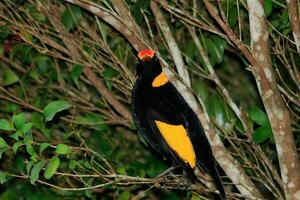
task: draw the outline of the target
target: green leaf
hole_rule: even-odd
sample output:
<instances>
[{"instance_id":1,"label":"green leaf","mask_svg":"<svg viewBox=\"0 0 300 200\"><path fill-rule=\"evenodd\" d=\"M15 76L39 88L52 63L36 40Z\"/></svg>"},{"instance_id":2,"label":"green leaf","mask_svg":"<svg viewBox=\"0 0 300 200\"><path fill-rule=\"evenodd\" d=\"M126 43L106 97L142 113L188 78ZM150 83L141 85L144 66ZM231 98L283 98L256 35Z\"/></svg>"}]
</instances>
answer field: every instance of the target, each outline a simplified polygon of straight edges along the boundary
<instances>
[{"instance_id":1,"label":"green leaf","mask_svg":"<svg viewBox=\"0 0 300 200\"><path fill-rule=\"evenodd\" d=\"M10 34L10 28L9 30L8 26L0 26L0 38L2 39L6 39Z\"/></svg>"},{"instance_id":2,"label":"green leaf","mask_svg":"<svg viewBox=\"0 0 300 200\"><path fill-rule=\"evenodd\" d=\"M139 9L146 9L150 6L151 0L137 0L135 4L135 6Z\"/></svg>"},{"instance_id":3,"label":"green leaf","mask_svg":"<svg viewBox=\"0 0 300 200\"><path fill-rule=\"evenodd\" d=\"M12 148L15 154L17 152L18 148L24 144L23 141L19 141L15 143L14 144L12 147Z\"/></svg>"},{"instance_id":4,"label":"green leaf","mask_svg":"<svg viewBox=\"0 0 300 200\"><path fill-rule=\"evenodd\" d=\"M67 7L64 11L62 15L62 22L66 30L69 31L77 25L82 15L82 13L80 7L71 5L72 6Z\"/></svg>"},{"instance_id":5,"label":"green leaf","mask_svg":"<svg viewBox=\"0 0 300 200\"><path fill-rule=\"evenodd\" d=\"M22 40L26 41L33 42L33 37L29 32L21 31L20 32L20 36L22 39ZM28 50L29 51L32 49Z\"/></svg>"},{"instance_id":6,"label":"green leaf","mask_svg":"<svg viewBox=\"0 0 300 200\"><path fill-rule=\"evenodd\" d=\"M21 131L23 134L24 135L29 132L29 131L32 127L33 126L32 123L27 123L23 125L21 129Z\"/></svg>"},{"instance_id":7,"label":"green leaf","mask_svg":"<svg viewBox=\"0 0 300 200\"><path fill-rule=\"evenodd\" d=\"M221 63L223 60L223 56L225 47L227 46L227 42L225 40L218 36L213 35L212 37L211 35L211 40L213 41L214 45L214 50L216 55L216 59L218 63Z\"/></svg>"},{"instance_id":8,"label":"green leaf","mask_svg":"<svg viewBox=\"0 0 300 200\"><path fill-rule=\"evenodd\" d=\"M105 41L106 44L107 42L107 38L109 30L109 26L103 22L101 21L99 21L98 26L98 28L101 34L103 41Z\"/></svg>"},{"instance_id":9,"label":"green leaf","mask_svg":"<svg viewBox=\"0 0 300 200\"><path fill-rule=\"evenodd\" d=\"M2 184L6 182L7 180L7 174L4 172L0 171L0 184Z\"/></svg>"},{"instance_id":10,"label":"green leaf","mask_svg":"<svg viewBox=\"0 0 300 200\"><path fill-rule=\"evenodd\" d=\"M49 143L43 143L41 144L40 145L39 152L40 154L48 147L52 145Z\"/></svg>"},{"instance_id":11,"label":"green leaf","mask_svg":"<svg viewBox=\"0 0 300 200\"><path fill-rule=\"evenodd\" d=\"M32 47L27 45L28 44L22 43L16 43L12 48L10 55L10 59L17 58L21 60L23 64L29 64L31 61L31 55Z\"/></svg>"},{"instance_id":12,"label":"green leaf","mask_svg":"<svg viewBox=\"0 0 300 200\"><path fill-rule=\"evenodd\" d=\"M2 154L7 150L7 147L3 148L0 148L0 160L2 158Z\"/></svg>"},{"instance_id":13,"label":"green leaf","mask_svg":"<svg viewBox=\"0 0 300 200\"><path fill-rule=\"evenodd\" d=\"M0 136L0 148L6 148L8 145L4 139Z\"/></svg>"},{"instance_id":14,"label":"green leaf","mask_svg":"<svg viewBox=\"0 0 300 200\"><path fill-rule=\"evenodd\" d=\"M112 88L113 84L111 79L117 76L119 73L118 71L112 68L108 67L106 67L103 73L103 75L105 79L105 83L108 89L111 90L112 90Z\"/></svg>"},{"instance_id":15,"label":"green leaf","mask_svg":"<svg viewBox=\"0 0 300 200\"><path fill-rule=\"evenodd\" d=\"M9 136L9 137L15 139L13 140L19 141L19 137L22 137L23 136L21 131L19 130L17 131Z\"/></svg>"},{"instance_id":16,"label":"green leaf","mask_svg":"<svg viewBox=\"0 0 300 200\"><path fill-rule=\"evenodd\" d=\"M59 100L57 101L50 102L50 103L45 107L43 112L45 119L46 122L52 120L56 113L60 112L71 107L71 106L67 101Z\"/></svg>"},{"instance_id":17,"label":"green leaf","mask_svg":"<svg viewBox=\"0 0 300 200\"><path fill-rule=\"evenodd\" d=\"M4 77L3 85L6 86L12 85L13 84L19 81L19 78L16 73L12 70L8 68L6 68L3 73Z\"/></svg>"},{"instance_id":18,"label":"green leaf","mask_svg":"<svg viewBox=\"0 0 300 200\"><path fill-rule=\"evenodd\" d=\"M71 150L67 145L63 144L59 144L58 146L57 144L56 151L54 151L58 154L66 154L70 153Z\"/></svg>"},{"instance_id":19,"label":"green leaf","mask_svg":"<svg viewBox=\"0 0 300 200\"><path fill-rule=\"evenodd\" d=\"M18 114L14 114L12 118L12 122L13 121L15 126L17 130L21 129L24 124L25 124L26 118L25 113L22 113Z\"/></svg>"},{"instance_id":20,"label":"green leaf","mask_svg":"<svg viewBox=\"0 0 300 200\"><path fill-rule=\"evenodd\" d=\"M190 200L202 200L202 198L201 198L195 194L192 194L192 196Z\"/></svg>"},{"instance_id":21,"label":"green leaf","mask_svg":"<svg viewBox=\"0 0 300 200\"><path fill-rule=\"evenodd\" d=\"M8 101L2 111L4 111L8 113L9 112L13 113L14 112L20 108L20 106L14 103L8 103Z\"/></svg>"},{"instance_id":22,"label":"green leaf","mask_svg":"<svg viewBox=\"0 0 300 200\"><path fill-rule=\"evenodd\" d=\"M238 17L238 13L235 5L231 7L230 7L228 15L228 19L227 19L228 21L228 25L229 23L230 27L232 27L236 26Z\"/></svg>"},{"instance_id":23,"label":"green leaf","mask_svg":"<svg viewBox=\"0 0 300 200\"><path fill-rule=\"evenodd\" d=\"M35 150L34 149L32 145L33 144L28 143L30 144L26 144L26 149L27 153L31 155L31 156L33 160L36 156Z\"/></svg>"},{"instance_id":24,"label":"green leaf","mask_svg":"<svg viewBox=\"0 0 300 200\"><path fill-rule=\"evenodd\" d=\"M210 116L214 117L218 125L224 127L225 123L227 122L227 118L226 114L224 101L220 96L216 94L211 94L207 100L207 109L209 116Z\"/></svg>"},{"instance_id":25,"label":"green leaf","mask_svg":"<svg viewBox=\"0 0 300 200\"><path fill-rule=\"evenodd\" d=\"M46 18L47 19L44 14L40 13L35 6L31 6L33 7L30 7L29 13L32 17L38 21L42 22L46 22Z\"/></svg>"},{"instance_id":26,"label":"green leaf","mask_svg":"<svg viewBox=\"0 0 300 200\"><path fill-rule=\"evenodd\" d=\"M39 74L37 69L35 68L31 70L30 69L29 75L30 77L37 81L39 81L39 78L40 74Z\"/></svg>"},{"instance_id":27,"label":"green leaf","mask_svg":"<svg viewBox=\"0 0 300 200\"><path fill-rule=\"evenodd\" d=\"M169 191L165 193L164 193L161 198L163 200L180 200L180 199L177 193L173 192L174 191Z\"/></svg>"},{"instance_id":28,"label":"green leaf","mask_svg":"<svg viewBox=\"0 0 300 200\"><path fill-rule=\"evenodd\" d=\"M141 9L147 9L149 6L151 2L151 0L137 0L135 4L131 7L131 10L130 10L135 19L135 20L139 25L143 25L142 23L144 19L144 18L141 12Z\"/></svg>"},{"instance_id":29,"label":"green leaf","mask_svg":"<svg viewBox=\"0 0 300 200\"><path fill-rule=\"evenodd\" d=\"M195 84L193 84L193 88L198 97L200 97L205 103L207 100L207 99L209 96L208 86L205 83L205 82L199 79L197 80L195 80Z\"/></svg>"},{"instance_id":30,"label":"green leaf","mask_svg":"<svg viewBox=\"0 0 300 200\"><path fill-rule=\"evenodd\" d=\"M47 18L45 17L46 16L41 13L37 12L33 13L31 13L31 16L38 21L43 22L45 22Z\"/></svg>"},{"instance_id":31,"label":"green leaf","mask_svg":"<svg viewBox=\"0 0 300 200\"><path fill-rule=\"evenodd\" d=\"M92 168L91 164L87 161L84 162L84 167L86 167L88 169L92 169Z\"/></svg>"},{"instance_id":32,"label":"green leaf","mask_svg":"<svg viewBox=\"0 0 300 200\"><path fill-rule=\"evenodd\" d=\"M157 176L160 173L167 169L166 163L162 161L163 160L157 158L157 157L153 155L149 155L145 157L146 161L150 164L145 165L144 169L148 176L153 177Z\"/></svg>"},{"instance_id":33,"label":"green leaf","mask_svg":"<svg viewBox=\"0 0 300 200\"><path fill-rule=\"evenodd\" d=\"M126 175L126 169L123 167L118 167L120 168L116 168L118 169L116 170L118 174L125 175Z\"/></svg>"},{"instance_id":34,"label":"green leaf","mask_svg":"<svg viewBox=\"0 0 300 200\"><path fill-rule=\"evenodd\" d=\"M24 137L24 141L25 145L32 144L33 143L33 139L31 135L27 135Z\"/></svg>"},{"instance_id":35,"label":"green leaf","mask_svg":"<svg viewBox=\"0 0 300 200\"><path fill-rule=\"evenodd\" d=\"M269 124L269 121L267 116L260 108L256 107L252 107L248 110L248 114L251 120L260 125L265 126Z\"/></svg>"},{"instance_id":36,"label":"green leaf","mask_svg":"<svg viewBox=\"0 0 300 200\"><path fill-rule=\"evenodd\" d=\"M1 119L0 122L0 130L11 131L15 130L15 129L12 123L11 124L8 120L4 119Z\"/></svg>"},{"instance_id":37,"label":"green leaf","mask_svg":"<svg viewBox=\"0 0 300 200\"><path fill-rule=\"evenodd\" d=\"M38 67L34 69L37 69L37 71L32 73L36 73L37 74L32 74L33 78L38 79L39 75L41 75L46 74L51 67L52 65L51 58L48 56L39 54L32 59L32 63L33 63Z\"/></svg>"},{"instance_id":38,"label":"green leaf","mask_svg":"<svg viewBox=\"0 0 300 200\"><path fill-rule=\"evenodd\" d=\"M85 116L80 116L76 117L76 122L84 125L88 125L92 126L97 130L103 132L108 131L110 127L105 122L105 117L102 115L100 114L90 113Z\"/></svg>"},{"instance_id":39,"label":"green leaf","mask_svg":"<svg viewBox=\"0 0 300 200\"><path fill-rule=\"evenodd\" d=\"M43 114L37 112L33 112L31 118L31 123L32 123L34 127L40 130L44 133L45 128L46 129L44 121L44 117Z\"/></svg>"},{"instance_id":40,"label":"green leaf","mask_svg":"<svg viewBox=\"0 0 300 200\"><path fill-rule=\"evenodd\" d=\"M130 191L129 190L125 190L121 192L118 196L118 200L128 200L130 197Z\"/></svg>"},{"instance_id":41,"label":"green leaf","mask_svg":"<svg viewBox=\"0 0 300 200\"><path fill-rule=\"evenodd\" d=\"M78 163L74 160L70 160L69 163L68 167L70 168L68 169L74 170L77 164Z\"/></svg>"},{"instance_id":42,"label":"green leaf","mask_svg":"<svg viewBox=\"0 0 300 200\"><path fill-rule=\"evenodd\" d=\"M71 73L71 77L73 81L77 87L78 88L79 88L78 79L81 74L82 74L83 70L83 66L78 64L75 64L72 69Z\"/></svg>"},{"instance_id":43,"label":"green leaf","mask_svg":"<svg viewBox=\"0 0 300 200\"><path fill-rule=\"evenodd\" d=\"M8 145L4 139L0 136L0 160L2 158L2 154L7 150Z\"/></svg>"},{"instance_id":44,"label":"green leaf","mask_svg":"<svg viewBox=\"0 0 300 200\"><path fill-rule=\"evenodd\" d=\"M58 168L60 163L60 159L58 157L54 157L48 162L45 173L44 174L44 178L46 179L50 179L56 172Z\"/></svg>"},{"instance_id":45,"label":"green leaf","mask_svg":"<svg viewBox=\"0 0 300 200\"><path fill-rule=\"evenodd\" d=\"M191 40L187 42L184 46L184 50L183 50L184 52L186 61L188 65L192 66L193 64L192 60L193 61L195 60L194 58L197 53L197 49L195 43Z\"/></svg>"},{"instance_id":46,"label":"green leaf","mask_svg":"<svg viewBox=\"0 0 300 200\"><path fill-rule=\"evenodd\" d=\"M27 163L26 167L27 173L28 176L32 167L36 161L32 160L31 161Z\"/></svg>"},{"instance_id":47,"label":"green leaf","mask_svg":"<svg viewBox=\"0 0 300 200\"><path fill-rule=\"evenodd\" d=\"M271 14L272 10L272 0L266 0L262 1L264 2L264 7L265 15L268 16Z\"/></svg>"},{"instance_id":48,"label":"green leaf","mask_svg":"<svg viewBox=\"0 0 300 200\"><path fill-rule=\"evenodd\" d=\"M38 180L40 172L45 165L46 164L46 160L42 160L42 161L37 162L39 163L34 164L34 166L31 171L31 177L30 175L31 183L32 184L33 184Z\"/></svg>"},{"instance_id":49,"label":"green leaf","mask_svg":"<svg viewBox=\"0 0 300 200\"><path fill-rule=\"evenodd\" d=\"M211 38L204 38L205 44L205 46L208 52L212 66L213 65L216 63L218 63L222 62L223 58L224 48L226 44L227 43L220 38L218 37L213 37Z\"/></svg>"},{"instance_id":50,"label":"green leaf","mask_svg":"<svg viewBox=\"0 0 300 200\"><path fill-rule=\"evenodd\" d=\"M106 67L103 73L104 78L107 79L111 79L117 76L119 73L118 71L110 67Z\"/></svg>"},{"instance_id":51,"label":"green leaf","mask_svg":"<svg viewBox=\"0 0 300 200\"><path fill-rule=\"evenodd\" d=\"M46 55L40 54L39 54L32 59L33 63L38 63L36 64L41 63L46 64L46 62L50 60L50 57Z\"/></svg>"},{"instance_id":52,"label":"green leaf","mask_svg":"<svg viewBox=\"0 0 300 200\"><path fill-rule=\"evenodd\" d=\"M272 131L270 126L268 125L264 126L262 126L255 130L252 135L253 141L258 144L259 144L265 141L271 137L272 135Z\"/></svg>"},{"instance_id":53,"label":"green leaf","mask_svg":"<svg viewBox=\"0 0 300 200\"><path fill-rule=\"evenodd\" d=\"M32 145L33 141L32 136L30 135L26 135L24 138L24 142L26 146L26 150L27 152L31 157L30 156L31 160L36 160L37 156L37 155Z\"/></svg>"},{"instance_id":54,"label":"green leaf","mask_svg":"<svg viewBox=\"0 0 300 200\"><path fill-rule=\"evenodd\" d=\"M92 198L92 193L93 195L92 190L85 190L85 194L88 198ZM92 184L94 180L94 178L89 178L87 182L85 183L89 186L92 186Z\"/></svg>"},{"instance_id":55,"label":"green leaf","mask_svg":"<svg viewBox=\"0 0 300 200\"><path fill-rule=\"evenodd\" d=\"M92 193L93 194L92 190L85 190L85 196L89 198L92 198L93 197Z\"/></svg>"}]
</instances>

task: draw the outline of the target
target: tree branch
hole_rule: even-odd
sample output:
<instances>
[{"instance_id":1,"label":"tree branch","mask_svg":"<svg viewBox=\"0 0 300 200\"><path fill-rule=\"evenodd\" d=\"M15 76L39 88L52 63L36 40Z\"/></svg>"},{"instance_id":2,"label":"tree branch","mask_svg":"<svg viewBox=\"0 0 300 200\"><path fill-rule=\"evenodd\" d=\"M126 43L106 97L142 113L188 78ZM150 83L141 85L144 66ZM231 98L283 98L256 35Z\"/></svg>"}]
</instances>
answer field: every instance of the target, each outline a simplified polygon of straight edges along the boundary
<instances>
[{"instance_id":1,"label":"tree branch","mask_svg":"<svg viewBox=\"0 0 300 200\"><path fill-rule=\"evenodd\" d=\"M293 35L295 44L298 52L300 55L300 24L298 8L297 1L295 0L286 0L288 11L289 16L292 28Z\"/></svg>"},{"instance_id":2,"label":"tree branch","mask_svg":"<svg viewBox=\"0 0 300 200\"><path fill-rule=\"evenodd\" d=\"M121 33L123 34L123 35L136 50L140 50L145 49L148 47L147 43L143 40L135 35L134 31L127 28L125 24L115 15L113 15L105 10L100 8L102 7L90 1L80 0L63 0L65 1L76 5L82 8L87 10L95 15L99 17L107 23L114 27L116 29Z\"/></svg>"},{"instance_id":3,"label":"tree branch","mask_svg":"<svg viewBox=\"0 0 300 200\"><path fill-rule=\"evenodd\" d=\"M262 99L270 121L276 143L276 147L279 161L282 179L283 179L285 195L287 199L300 199L300 177L299 173L300 169L300 164L298 158L295 144L291 128L289 113L284 103L278 88L277 88L272 65L270 53L269 51L267 26L262 3L257 0L247 0L249 11L250 30L251 38L251 47L254 58L258 61L259 65L254 65L253 73L255 77Z\"/></svg>"},{"instance_id":4,"label":"tree branch","mask_svg":"<svg viewBox=\"0 0 300 200\"><path fill-rule=\"evenodd\" d=\"M92 84L97 90L114 108L115 109L126 119L129 121L131 121L131 115L127 108L119 101L115 98L115 97L106 87L103 83L91 69L92 68L86 67L84 69L84 73L88 78L91 82Z\"/></svg>"},{"instance_id":5,"label":"tree branch","mask_svg":"<svg viewBox=\"0 0 300 200\"><path fill-rule=\"evenodd\" d=\"M187 86L191 87L191 83L188 72L184 63L183 59L181 55L181 52L173 36L168 24L163 15L156 2L151 2L151 8L154 15L156 19L156 21L160 28L168 45L171 54L176 66L177 71L179 75L183 80Z\"/></svg>"},{"instance_id":6,"label":"tree branch","mask_svg":"<svg viewBox=\"0 0 300 200\"><path fill-rule=\"evenodd\" d=\"M131 121L131 115L127 108L117 99L115 98L113 94L111 94L102 82L98 79L96 75L91 69L86 66L83 71L86 76L97 90L118 113L122 115L126 120ZM60 37L63 41L67 48L71 53L71 57L73 57L76 61L76 59L81 58L81 54L78 49L76 43L76 41L72 38L68 37L61 33L64 33L64 29L62 24L58 17L54 15L58 13L53 11L54 7L53 6L49 8L51 9L50 10L46 10L44 11L48 18L52 24L58 31L60 33Z\"/></svg>"},{"instance_id":7,"label":"tree branch","mask_svg":"<svg viewBox=\"0 0 300 200\"><path fill-rule=\"evenodd\" d=\"M204 0L205 5L210 14L217 22L232 41L240 50L248 60L253 67L253 74L257 82L257 85L270 121L276 144L280 166L281 166L282 177L285 184L286 198L293 198L289 195L296 195L298 191L294 188L300 188L300 176L298 172L300 171L300 166L294 142L289 119L289 114L287 109L285 106L279 91L275 83L271 66L261 67L264 65L268 58L258 55L258 60L254 57L246 46L240 41L229 27L222 20L216 12L214 8L208 0ZM250 27L252 42L256 42L262 39L267 41L268 35L267 31L262 32L261 27L266 27L259 19L264 16L262 5L256 0L252 12L257 13L251 17L255 17L253 22L250 18ZM293 187L292 191L288 191L288 185ZM257 27L261 30L256 30L252 27ZM249 8L253 2L254 1L250 1ZM257 31L261 31L258 34Z\"/></svg>"}]
</instances>

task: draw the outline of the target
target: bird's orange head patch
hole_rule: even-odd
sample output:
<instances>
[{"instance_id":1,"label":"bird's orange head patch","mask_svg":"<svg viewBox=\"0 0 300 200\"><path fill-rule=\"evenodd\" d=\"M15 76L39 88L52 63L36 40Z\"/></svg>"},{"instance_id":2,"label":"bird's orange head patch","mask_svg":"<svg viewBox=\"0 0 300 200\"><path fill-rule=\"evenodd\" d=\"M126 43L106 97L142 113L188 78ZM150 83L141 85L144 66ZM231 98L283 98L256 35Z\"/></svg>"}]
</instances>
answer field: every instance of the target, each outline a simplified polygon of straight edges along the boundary
<instances>
[{"instance_id":1,"label":"bird's orange head patch","mask_svg":"<svg viewBox=\"0 0 300 200\"><path fill-rule=\"evenodd\" d=\"M138 53L138 58L141 60L145 60L152 59L154 57L155 53L156 52L150 49L146 49L144 50L143 50Z\"/></svg>"}]
</instances>

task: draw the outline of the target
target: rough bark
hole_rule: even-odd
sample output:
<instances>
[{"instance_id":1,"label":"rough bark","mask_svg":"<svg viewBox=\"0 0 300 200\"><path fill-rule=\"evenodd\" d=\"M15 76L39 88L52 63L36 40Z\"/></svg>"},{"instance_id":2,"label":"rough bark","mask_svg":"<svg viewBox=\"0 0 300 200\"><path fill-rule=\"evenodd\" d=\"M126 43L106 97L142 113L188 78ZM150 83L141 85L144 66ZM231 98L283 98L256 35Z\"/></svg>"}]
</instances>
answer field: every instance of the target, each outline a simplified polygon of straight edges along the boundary
<instances>
[{"instance_id":1,"label":"rough bark","mask_svg":"<svg viewBox=\"0 0 300 200\"><path fill-rule=\"evenodd\" d=\"M191 87L191 83L187 69L185 65L182 57L181 52L175 40L169 27L167 22L164 17L157 4L158 3L152 2L151 4L151 8L158 24L168 45L170 51L173 59L175 63L177 71L179 75L183 80L187 86Z\"/></svg>"},{"instance_id":2,"label":"rough bark","mask_svg":"<svg viewBox=\"0 0 300 200\"><path fill-rule=\"evenodd\" d=\"M217 22L228 36L233 43L237 46L251 64L253 68L252 70L254 75L268 116L275 139L282 176L284 184L285 194L287 199L300 199L300 173L299 175L300 166L295 146L290 122L288 109L286 108L280 93L276 85L276 84L271 66L265 67L266 58L261 57L259 60L259 54L257 54L258 58L257 60L249 50L236 36L230 28L219 16L212 5L208 0L204 0L205 5L211 15ZM260 6L258 7L254 6L253 11L259 18L254 21L250 19L252 26L251 34L252 40L258 40L261 38L267 41L268 35L266 31L262 32L265 34L257 35L257 31L253 27L260 29L264 26L259 20L262 16L264 18L263 10L261 2L252 0L249 5L253 3ZM261 23L259 25L255 23ZM265 23L265 18L263 22Z\"/></svg>"},{"instance_id":3,"label":"rough bark","mask_svg":"<svg viewBox=\"0 0 300 200\"><path fill-rule=\"evenodd\" d=\"M293 34L294 40L298 53L300 53L300 24L299 13L298 9L297 0L286 0L289 16L292 28L292 32Z\"/></svg>"},{"instance_id":4,"label":"rough bark","mask_svg":"<svg viewBox=\"0 0 300 200\"><path fill-rule=\"evenodd\" d=\"M284 103L278 88L277 88L275 79L269 50L267 26L262 3L257 0L247 0L249 12L251 43L252 54L259 64L253 66L253 71L260 94L270 122L276 143L276 147L280 166L281 174L284 185L285 195L287 199L300 199L300 178L299 174L300 168L290 122L289 112Z\"/></svg>"}]
</instances>

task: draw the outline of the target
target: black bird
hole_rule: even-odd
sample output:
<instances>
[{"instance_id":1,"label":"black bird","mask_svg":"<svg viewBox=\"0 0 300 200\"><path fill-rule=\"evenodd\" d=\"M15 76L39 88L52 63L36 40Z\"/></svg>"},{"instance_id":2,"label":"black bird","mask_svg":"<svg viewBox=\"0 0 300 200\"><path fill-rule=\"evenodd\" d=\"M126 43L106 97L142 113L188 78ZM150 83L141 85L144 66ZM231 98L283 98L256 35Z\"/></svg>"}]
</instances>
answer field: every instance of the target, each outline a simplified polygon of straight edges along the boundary
<instances>
[{"instance_id":1,"label":"black bird","mask_svg":"<svg viewBox=\"0 0 300 200\"><path fill-rule=\"evenodd\" d=\"M222 199L226 199L225 191L218 172L216 163L208 140L204 132L201 124L198 118L188 104L162 71L161 65L154 51L149 49L138 52L138 58L136 70L138 78L134 86L132 93L132 116L138 130L144 137L146 142L152 147L155 152L173 161L174 164L181 167L193 183L196 179L193 169L197 166L204 171L210 174L219 192Z\"/></svg>"}]
</instances>

